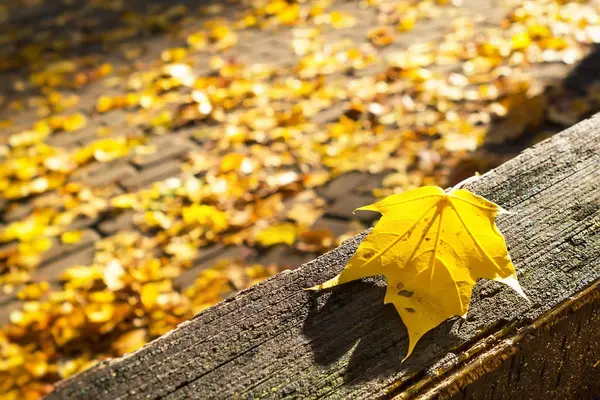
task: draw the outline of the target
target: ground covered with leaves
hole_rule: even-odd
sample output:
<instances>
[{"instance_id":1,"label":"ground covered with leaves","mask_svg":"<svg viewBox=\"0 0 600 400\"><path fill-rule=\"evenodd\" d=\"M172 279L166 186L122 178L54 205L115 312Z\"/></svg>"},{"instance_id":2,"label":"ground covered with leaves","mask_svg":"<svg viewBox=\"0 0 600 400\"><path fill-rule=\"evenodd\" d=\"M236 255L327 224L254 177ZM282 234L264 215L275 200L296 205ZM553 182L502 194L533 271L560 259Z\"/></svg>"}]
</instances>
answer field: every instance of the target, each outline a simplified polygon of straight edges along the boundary
<instances>
[{"instance_id":1,"label":"ground covered with leaves","mask_svg":"<svg viewBox=\"0 0 600 400\"><path fill-rule=\"evenodd\" d=\"M13 0L0 5L0 203L1 211L0 239L0 399L37 399L52 390L52 384L105 359L131 352L232 293L326 251L368 226L369 220L353 221L352 209L377 198L427 184L449 185L477 171L483 172L512 156L515 152L600 110L600 92L593 80L595 43L600 42L599 4L593 2L537 0L517 2L426 0L367 0L352 2L332 0L245 0L205 4L128 2L115 0L71 1Z\"/></svg>"}]
</instances>

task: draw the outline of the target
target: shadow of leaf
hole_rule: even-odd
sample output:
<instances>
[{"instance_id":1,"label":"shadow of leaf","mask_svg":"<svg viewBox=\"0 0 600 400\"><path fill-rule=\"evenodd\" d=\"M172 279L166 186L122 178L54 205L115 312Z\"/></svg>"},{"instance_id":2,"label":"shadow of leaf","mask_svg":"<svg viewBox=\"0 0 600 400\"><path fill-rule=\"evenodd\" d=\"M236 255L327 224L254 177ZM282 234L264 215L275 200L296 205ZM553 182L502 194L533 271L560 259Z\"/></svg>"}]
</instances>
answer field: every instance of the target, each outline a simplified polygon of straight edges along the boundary
<instances>
[{"instance_id":1,"label":"shadow of leaf","mask_svg":"<svg viewBox=\"0 0 600 400\"><path fill-rule=\"evenodd\" d=\"M422 338L414 352L406 361L402 362L408 348L407 330L392 304L385 305L383 301L385 293L385 279L380 277L360 281L352 282L331 289L313 293L310 299L311 309L303 325L302 333L309 339L315 362L330 370L326 373L343 376L343 385L362 385L384 379L396 379L421 371L433 360L437 360L440 354L445 354L448 348L459 344L459 339L451 331L457 321L452 320L431 331Z\"/></svg>"}]
</instances>

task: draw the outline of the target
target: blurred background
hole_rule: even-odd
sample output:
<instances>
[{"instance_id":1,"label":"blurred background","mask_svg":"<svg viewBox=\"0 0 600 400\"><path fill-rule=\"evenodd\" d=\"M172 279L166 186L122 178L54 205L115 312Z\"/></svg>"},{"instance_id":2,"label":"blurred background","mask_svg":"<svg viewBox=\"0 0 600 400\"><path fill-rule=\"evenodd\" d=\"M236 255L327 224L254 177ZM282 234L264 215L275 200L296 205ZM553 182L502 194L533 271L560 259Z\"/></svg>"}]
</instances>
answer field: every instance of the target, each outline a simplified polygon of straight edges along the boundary
<instances>
[{"instance_id":1,"label":"blurred background","mask_svg":"<svg viewBox=\"0 0 600 400\"><path fill-rule=\"evenodd\" d=\"M286 268L295 268L372 225L377 215L351 211L376 199L423 185L449 186L478 172L482 174L530 146L600 110L599 61L600 23L598 2L557 0L238 0L234 1L0 0L0 399L38 399L52 390L52 384L103 360L133 351L224 298Z\"/></svg>"}]
</instances>

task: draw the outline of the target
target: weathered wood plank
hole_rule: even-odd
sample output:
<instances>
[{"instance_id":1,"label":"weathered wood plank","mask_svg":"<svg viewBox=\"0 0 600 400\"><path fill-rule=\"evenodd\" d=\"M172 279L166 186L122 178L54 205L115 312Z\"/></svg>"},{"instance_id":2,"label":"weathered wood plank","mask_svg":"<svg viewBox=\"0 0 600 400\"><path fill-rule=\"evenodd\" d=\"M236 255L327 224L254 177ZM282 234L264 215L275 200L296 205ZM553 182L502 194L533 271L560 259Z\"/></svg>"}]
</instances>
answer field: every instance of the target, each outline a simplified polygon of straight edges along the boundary
<instances>
[{"instance_id":1,"label":"weathered wood plank","mask_svg":"<svg viewBox=\"0 0 600 400\"><path fill-rule=\"evenodd\" d=\"M600 119L597 115L532 148L484 176L467 188L512 211L499 217L498 226L505 236L522 285L532 302L522 301L510 290L495 282L478 282L467 319L452 318L422 338L410 359L400 363L407 350L406 330L392 307L383 305L385 280L378 278L346 284L329 291L317 293L301 290L332 277L341 270L366 233L345 242L343 246L295 270L283 273L240 293L209 309L138 351L123 358L104 363L58 385L49 399L94 398L204 398L367 398L397 395L412 398L437 390L453 387L447 380L475 359L495 350L493 346L531 326L560 305L579 295L597 310L597 282L600 277L600 187L598 173L600 162ZM598 346L589 346L590 357L600 358ZM597 318L578 330L598 328ZM472 386L473 394L488 389Z\"/></svg>"},{"instance_id":2,"label":"weathered wood plank","mask_svg":"<svg viewBox=\"0 0 600 400\"><path fill-rule=\"evenodd\" d=\"M597 369L600 352L600 341L597 336L600 326L600 281L539 318L532 323L499 339L476 356L469 359L442 379L436 381L430 378L419 381L420 388L414 387L398 395L395 400L415 398L417 392L420 400L439 398L448 398L454 400L475 399L479 400L520 399L596 399L600 389L600 373ZM422 390L429 384L429 389ZM485 341L493 340L492 336Z\"/></svg>"}]
</instances>

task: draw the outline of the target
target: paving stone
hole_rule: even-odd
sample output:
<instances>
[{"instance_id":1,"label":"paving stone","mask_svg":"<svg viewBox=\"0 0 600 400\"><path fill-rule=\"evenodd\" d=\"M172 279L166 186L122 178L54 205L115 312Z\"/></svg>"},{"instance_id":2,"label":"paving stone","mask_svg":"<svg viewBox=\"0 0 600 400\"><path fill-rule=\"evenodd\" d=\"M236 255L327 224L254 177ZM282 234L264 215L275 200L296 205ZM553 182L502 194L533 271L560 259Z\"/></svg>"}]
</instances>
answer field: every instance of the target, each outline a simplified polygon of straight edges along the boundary
<instances>
[{"instance_id":1,"label":"paving stone","mask_svg":"<svg viewBox=\"0 0 600 400\"><path fill-rule=\"evenodd\" d=\"M329 200L334 200L340 198L340 199L345 197L352 193L355 188L360 186L369 178L369 174L361 172L350 172L336 178L322 188L316 190L319 195Z\"/></svg>"},{"instance_id":2,"label":"paving stone","mask_svg":"<svg viewBox=\"0 0 600 400\"><path fill-rule=\"evenodd\" d=\"M197 265L202 264L202 265L211 264L214 260L216 255L225 254L231 254L235 257L237 253L233 252L234 246L228 246L221 244L214 244L208 246L199 248L197 257L193 260L193 265Z\"/></svg>"},{"instance_id":3,"label":"paving stone","mask_svg":"<svg viewBox=\"0 0 600 400\"><path fill-rule=\"evenodd\" d=\"M51 134L45 141L48 145L55 147L68 148L79 147L83 143L88 143L93 140L97 138L96 133L97 126L91 127L89 126L81 130L73 132L60 132Z\"/></svg>"},{"instance_id":4,"label":"paving stone","mask_svg":"<svg viewBox=\"0 0 600 400\"><path fill-rule=\"evenodd\" d=\"M291 66L295 64L298 58L293 52L289 45L290 41L293 37L290 30L282 30L277 32L277 35L260 35L260 33L254 35L247 35L244 40L240 40L240 43L244 43L239 49L235 49L232 53L236 55L241 60L251 61L253 63L266 63L272 66L285 67Z\"/></svg>"},{"instance_id":5,"label":"paving stone","mask_svg":"<svg viewBox=\"0 0 600 400\"><path fill-rule=\"evenodd\" d=\"M135 168L123 161L119 161L119 162L112 164L95 163L78 172L73 178L73 182L81 182L93 187L97 187L106 186L112 184L120 183L128 179L135 177L138 173Z\"/></svg>"},{"instance_id":6,"label":"paving stone","mask_svg":"<svg viewBox=\"0 0 600 400\"><path fill-rule=\"evenodd\" d=\"M43 254L42 262L38 268L43 268L45 265L57 260L62 257L75 252L80 249L93 246L96 241L100 239L100 236L93 230L88 229L83 231L82 232L82 237L80 241L72 244L65 244L58 238L53 239L53 243L51 248Z\"/></svg>"},{"instance_id":7,"label":"paving stone","mask_svg":"<svg viewBox=\"0 0 600 400\"><path fill-rule=\"evenodd\" d=\"M169 137L159 137L156 139L151 141L149 144L157 146L156 152L152 154L141 156L133 156L131 160L132 163L139 168L147 168L170 159L181 159L189 152L197 149L198 146L187 140L180 140Z\"/></svg>"},{"instance_id":8,"label":"paving stone","mask_svg":"<svg viewBox=\"0 0 600 400\"><path fill-rule=\"evenodd\" d=\"M247 259L255 257L256 254L254 250L245 246L225 246L219 244L208 247L199 249L199 255L196 259L191 267L184 271L181 275L174 279L174 283L176 287L184 289L192 284L202 270L209 268L218 260L223 259Z\"/></svg>"},{"instance_id":9,"label":"paving stone","mask_svg":"<svg viewBox=\"0 0 600 400\"><path fill-rule=\"evenodd\" d=\"M366 179L359 185L354 189L355 194L363 195L372 196L372 192L374 189L381 188L382 181L387 174L383 173L381 174L374 174L368 175L367 179Z\"/></svg>"},{"instance_id":10,"label":"paving stone","mask_svg":"<svg viewBox=\"0 0 600 400\"><path fill-rule=\"evenodd\" d=\"M2 220L6 222L11 222L23 219L33 211L31 203L26 203L14 203L9 206L4 211L2 215Z\"/></svg>"},{"instance_id":11,"label":"paving stone","mask_svg":"<svg viewBox=\"0 0 600 400\"><path fill-rule=\"evenodd\" d=\"M89 265L93 261L94 251L94 247L87 247L58 259L43 266L38 267L32 275L32 282L39 282L46 281L50 283L51 290L59 288L58 281L60 276L64 270L70 267L78 265ZM22 306L23 302L18 299L15 294L22 288L18 287L11 293L0 293L0 325L8 322L10 313L18 309Z\"/></svg>"},{"instance_id":12,"label":"paving stone","mask_svg":"<svg viewBox=\"0 0 600 400\"><path fill-rule=\"evenodd\" d=\"M11 222L23 219L32 213L35 208L44 208L55 207L56 204L62 203L61 195L55 191L50 191L25 200L9 203L1 216L2 220L6 222ZM114 187L110 194L114 196L122 192L118 187ZM97 165L95 174L102 172L103 166L101 165ZM85 173L82 172L79 181L84 182Z\"/></svg>"},{"instance_id":13,"label":"paving stone","mask_svg":"<svg viewBox=\"0 0 600 400\"><path fill-rule=\"evenodd\" d=\"M124 110L118 109L114 109L102 115L106 117L102 121L102 125L113 129L118 126L127 126L127 120L128 112ZM116 91L115 94L119 96L119 91ZM95 106L95 100L94 103Z\"/></svg>"},{"instance_id":14,"label":"paving stone","mask_svg":"<svg viewBox=\"0 0 600 400\"><path fill-rule=\"evenodd\" d=\"M10 242L0 243L0 259L4 259L8 257L12 254L17 251L18 246L18 242L16 241L12 241ZM2 229L2 227L0 227L0 232Z\"/></svg>"},{"instance_id":15,"label":"paving stone","mask_svg":"<svg viewBox=\"0 0 600 400\"><path fill-rule=\"evenodd\" d=\"M311 118L311 121L317 124L320 124L337 121L342 114L343 114L347 107L349 103L345 102L338 102L333 104L329 107L325 109L320 111Z\"/></svg>"},{"instance_id":16,"label":"paving stone","mask_svg":"<svg viewBox=\"0 0 600 400\"><path fill-rule=\"evenodd\" d=\"M98 217L79 216L69 225L68 229L71 230L82 230L90 227L96 223L98 219Z\"/></svg>"},{"instance_id":17,"label":"paving stone","mask_svg":"<svg viewBox=\"0 0 600 400\"><path fill-rule=\"evenodd\" d=\"M32 275L32 281L37 282L45 281L54 282L58 281L63 271L69 267L81 265L90 265L93 260L95 251L94 247L89 246L48 263L43 266L38 267Z\"/></svg>"},{"instance_id":18,"label":"paving stone","mask_svg":"<svg viewBox=\"0 0 600 400\"><path fill-rule=\"evenodd\" d=\"M337 237L348 232L352 230L353 226L352 222L333 218L322 217L312 225L311 229L316 230L325 229L329 229L333 235Z\"/></svg>"},{"instance_id":19,"label":"paving stone","mask_svg":"<svg viewBox=\"0 0 600 400\"><path fill-rule=\"evenodd\" d=\"M331 206L326 208L325 216L336 218L340 218L349 220L354 219L359 219L366 222L371 222L379 218L379 214L374 212L367 211L363 211L353 214L353 212L356 208L373 203L376 199L372 196L350 194L339 199Z\"/></svg>"},{"instance_id":20,"label":"paving stone","mask_svg":"<svg viewBox=\"0 0 600 400\"><path fill-rule=\"evenodd\" d=\"M126 190L131 191L137 190L154 182L166 179L167 178L179 175L181 162L178 160L172 160L141 170L138 174L130 176L120 182Z\"/></svg>"},{"instance_id":21,"label":"paving stone","mask_svg":"<svg viewBox=\"0 0 600 400\"><path fill-rule=\"evenodd\" d=\"M126 210L115 215L110 215L106 217L106 219L97 224L97 229L105 236L109 236L114 234L120 231L124 231L128 230L132 228L134 224L133 219L135 212L130 210Z\"/></svg>"},{"instance_id":22,"label":"paving stone","mask_svg":"<svg viewBox=\"0 0 600 400\"><path fill-rule=\"evenodd\" d=\"M313 253L308 253L299 251L286 245L277 245L268 250L264 255L258 257L257 262L266 266L274 264L281 267L294 269L305 263L314 259L319 254Z\"/></svg>"},{"instance_id":23,"label":"paving stone","mask_svg":"<svg viewBox=\"0 0 600 400\"><path fill-rule=\"evenodd\" d=\"M49 250L43 253L38 269L42 269L46 266L53 264L70 255L71 254L83 249L93 247L94 243L101 238L94 230L86 230L82 232L82 237L79 242L71 244L65 244L58 238L51 238L52 245ZM0 260L7 257L18 250L19 243L16 241L12 241L7 243L0 243Z\"/></svg>"},{"instance_id":24,"label":"paving stone","mask_svg":"<svg viewBox=\"0 0 600 400\"><path fill-rule=\"evenodd\" d=\"M82 239L79 243L70 245L58 244L44 254L44 258L50 261L40 265L33 274L32 281L37 282L48 281L51 289L59 289L58 280L61 274L66 268L77 265L88 265L92 262L94 253L93 242L99 238L98 234L92 231L84 231ZM21 308L24 303L15 296L21 288L17 287L12 293L0 293L0 325L7 323L12 312ZM16 249L17 243L13 242L8 244L0 245L0 254L7 246L14 246Z\"/></svg>"}]
</instances>

